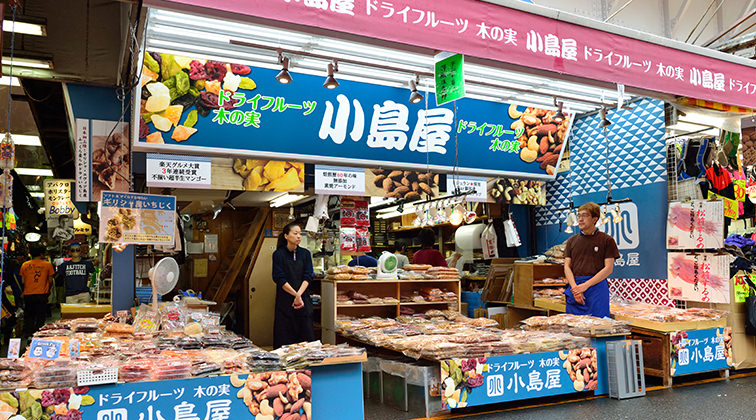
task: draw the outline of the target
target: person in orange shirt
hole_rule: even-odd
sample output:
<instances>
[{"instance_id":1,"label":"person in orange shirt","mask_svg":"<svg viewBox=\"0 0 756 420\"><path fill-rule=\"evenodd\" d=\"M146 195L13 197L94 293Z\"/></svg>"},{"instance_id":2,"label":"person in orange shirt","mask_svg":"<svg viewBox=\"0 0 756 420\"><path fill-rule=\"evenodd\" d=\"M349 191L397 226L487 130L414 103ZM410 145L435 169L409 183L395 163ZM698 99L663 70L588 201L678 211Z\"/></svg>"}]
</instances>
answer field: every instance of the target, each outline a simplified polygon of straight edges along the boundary
<instances>
[{"instance_id":1,"label":"person in orange shirt","mask_svg":"<svg viewBox=\"0 0 756 420\"><path fill-rule=\"evenodd\" d=\"M55 271L51 263L43 259L44 249L38 245L29 249L32 259L24 263L20 269L20 274L22 279L24 291L23 292L25 304L25 315L24 336L30 337L43 326L46 318L48 307L48 298L52 281Z\"/></svg>"}]
</instances>

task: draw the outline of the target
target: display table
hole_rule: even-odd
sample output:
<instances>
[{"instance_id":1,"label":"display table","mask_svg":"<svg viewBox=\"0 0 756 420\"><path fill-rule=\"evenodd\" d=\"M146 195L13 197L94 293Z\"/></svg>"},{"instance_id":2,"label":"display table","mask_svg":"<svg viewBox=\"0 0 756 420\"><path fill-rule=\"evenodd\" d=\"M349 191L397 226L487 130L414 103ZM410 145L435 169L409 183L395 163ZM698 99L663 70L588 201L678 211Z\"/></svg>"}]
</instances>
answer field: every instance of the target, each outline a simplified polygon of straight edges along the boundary
<instances>
[{"instance_id":1,"label":"display table","mask_svg":"<svg viewBox=\"0 0 756 420\"><path fill-rule=\"evenodd\" d=\"M112 312L112 305L104 305L92 303L80 304L71 304L61 303L61 316L63 319L86 318L99 318L107 314Z\"/></svg>"},{"instance_id":2,"label":"display table","mask_svg":"<svg viewBox=\"0 0 756 420\"><path fill-rule=\"evenodd\" d=\"M56 393L58 399L65 398L63 403L56 401L55 409L60 411L79 410L83 420L145 419L156 420L179 418L186 419L254 419L263 405L268 409L268 401L278 400L273 394L279 395L276 389L259 404L252 400L256 396L248 388L247 373L199 378L97 385L81 388L72 388L76 392L66 396ZM269 381L274 384L280 381L281 385L271 385L267 389L279 388L284 398L292 392L299 396L299 400L288 402L291 406L286 412L308 414L307 418L360 420L364 419L361 363L368 359L364 353L360 356L327 359L304 370L284 372L273 372ZM40 392L20 390L26 403L22 403L23 407L39 402L44 411L50 404ZM275 409L285 409L283 404ZM291 391L293 385L297 391Z\"/></svg>"}]
</instances>

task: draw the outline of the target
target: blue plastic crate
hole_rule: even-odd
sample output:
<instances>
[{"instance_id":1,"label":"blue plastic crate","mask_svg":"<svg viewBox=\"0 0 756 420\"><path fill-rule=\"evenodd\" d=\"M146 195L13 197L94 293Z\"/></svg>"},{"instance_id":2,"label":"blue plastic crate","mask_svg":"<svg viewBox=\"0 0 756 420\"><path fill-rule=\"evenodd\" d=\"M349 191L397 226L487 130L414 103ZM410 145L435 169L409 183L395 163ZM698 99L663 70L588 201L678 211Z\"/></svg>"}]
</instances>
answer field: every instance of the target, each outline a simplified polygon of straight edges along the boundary
<instances>
[{"instance_id":1,"label":"blue plastic crate","mask_svg":"<svg viewBox=\"0 0 756 420\"><path fill-rule=\"evenodd\" d=\"M139 303L142 304L147 304L151 302L152 296L152 287L148 286L136 286L135 289L135 293ZM157 297L158 301L161 301L161 295L158 294Z\"/></svg>"}]
</instances>

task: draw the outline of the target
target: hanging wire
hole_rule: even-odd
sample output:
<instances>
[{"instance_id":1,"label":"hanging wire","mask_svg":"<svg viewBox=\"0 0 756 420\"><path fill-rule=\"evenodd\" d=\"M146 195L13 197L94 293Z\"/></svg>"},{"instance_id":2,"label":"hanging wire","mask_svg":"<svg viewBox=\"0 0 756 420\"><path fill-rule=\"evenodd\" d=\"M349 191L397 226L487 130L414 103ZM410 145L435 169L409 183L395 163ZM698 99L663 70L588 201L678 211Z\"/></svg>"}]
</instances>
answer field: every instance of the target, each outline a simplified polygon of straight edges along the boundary
<instances>
[{"instance_id":1,"label":"hanging wire","mask_svg":"<svg viewBox=\"0 0 756 420\"><path fill-rule=\"evenodd\" d=\"M15 40L15 27L17 6L11 1L12 19L10 57L9 70L8 93L8 110L7 117L6 134L10 134L11 124L12 84L13 72L13 67ZM5 278L5 272L4 267L7 256L5 248L6 228L7 208L6 204L8 199L6 195L8 189L4 188L2 216L2 238L0 244L2 258L0 258L0 293L4 293L3 285ZM7 187L9 172L3 171L3 185ZM11 186L13 181L11 176Z\"/></svg>"}]
</instances>

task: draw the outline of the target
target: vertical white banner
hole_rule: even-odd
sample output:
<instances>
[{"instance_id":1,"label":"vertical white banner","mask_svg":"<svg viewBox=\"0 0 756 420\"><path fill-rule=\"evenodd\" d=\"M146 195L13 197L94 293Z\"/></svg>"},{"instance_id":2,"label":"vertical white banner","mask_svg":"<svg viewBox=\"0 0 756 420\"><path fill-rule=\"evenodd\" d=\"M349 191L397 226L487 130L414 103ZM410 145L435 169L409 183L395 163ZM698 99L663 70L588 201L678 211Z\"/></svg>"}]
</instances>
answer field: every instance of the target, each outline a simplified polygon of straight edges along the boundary
<instances>
[{"instance_id":1,"label":"vertical white banner","mask_svg":"<svg viewBox=\"0 0 756 420\"><path fill-rule=\"evenodd\" d=\"M91 201L91 178L92 174L91 161L91 145L90 120L86 119L75 119L76 129L75 154L76 176L75 197L77 201L82 201L84 202Z\"/></svg>"}]
</instances>

